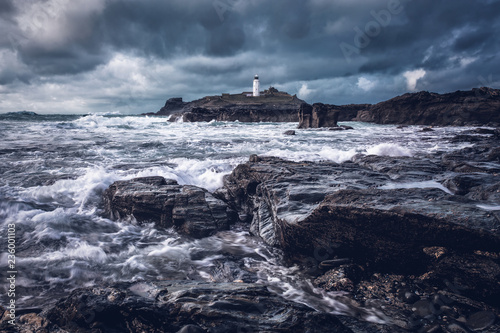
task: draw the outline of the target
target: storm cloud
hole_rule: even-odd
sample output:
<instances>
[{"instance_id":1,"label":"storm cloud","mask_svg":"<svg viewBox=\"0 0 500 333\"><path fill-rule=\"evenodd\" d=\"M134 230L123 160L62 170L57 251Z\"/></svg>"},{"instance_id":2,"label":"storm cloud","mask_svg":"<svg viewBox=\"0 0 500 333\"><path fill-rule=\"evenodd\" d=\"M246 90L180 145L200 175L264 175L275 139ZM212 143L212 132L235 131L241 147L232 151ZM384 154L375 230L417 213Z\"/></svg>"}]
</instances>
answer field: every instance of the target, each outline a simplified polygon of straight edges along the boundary
<instances>
[{"instance_id":1,"label":"storm cloud","mask_svg":"<svg viewBox=\"0 0 500 333\"><path fill-rule=\"evenodd\" d=\"M233 93L250 90L253 74L260 74L262 87L273 86L313 102L338 104L378 102L409 91L425 90L437 92L446 92L484 86L499 88L500 76L499 61L500 1L484 0L350 0L193 0L189 1L173 0L2 0L0 7L0 112L28 110L44 113L72 113L109 112L136 113L157 111L167 98L181 96L186 100L223 93Z\"/></svg>"}]
</instances>

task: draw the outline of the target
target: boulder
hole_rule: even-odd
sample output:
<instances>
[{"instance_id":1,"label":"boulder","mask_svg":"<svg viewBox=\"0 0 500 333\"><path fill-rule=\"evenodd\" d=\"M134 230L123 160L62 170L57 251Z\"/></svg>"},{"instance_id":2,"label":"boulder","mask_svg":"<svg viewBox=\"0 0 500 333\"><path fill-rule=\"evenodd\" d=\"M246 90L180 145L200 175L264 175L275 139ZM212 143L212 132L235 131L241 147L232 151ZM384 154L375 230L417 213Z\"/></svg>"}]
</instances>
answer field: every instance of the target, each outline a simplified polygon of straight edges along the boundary
<instances>
[{"instance_id":1,"label":"boulder","mask_svg":"<svg viewBox=\"0 0 500 333\"><path fill-rule=\"evenodd\" d=\"M181 186L174 180L166 179L162 177L144 177L123 181L118 181L112 184L104 193L105 214L110 218L116 220L134 220L139 223L148 222L153 222L158 226L164 228L174 227L179 232L198 238L207 236L219 230L227 230L231 221L231 213L226 203L216 198L207 190L194 186Z\"/></svg>"},{"instance_id":2,"label":"boulder","mask_svg":"<svg viewBox=\"0 0 500 333\"><path fill-rule=\"evenodd\" d=\"M309 128L338 127L337 122L339 115L339 111L332 111L327 105L320 103L316 103L311 106L305 103L300 106L299 113L299 124L298 128L302 128L304 129Z\"/></svg>"}]
</instances>

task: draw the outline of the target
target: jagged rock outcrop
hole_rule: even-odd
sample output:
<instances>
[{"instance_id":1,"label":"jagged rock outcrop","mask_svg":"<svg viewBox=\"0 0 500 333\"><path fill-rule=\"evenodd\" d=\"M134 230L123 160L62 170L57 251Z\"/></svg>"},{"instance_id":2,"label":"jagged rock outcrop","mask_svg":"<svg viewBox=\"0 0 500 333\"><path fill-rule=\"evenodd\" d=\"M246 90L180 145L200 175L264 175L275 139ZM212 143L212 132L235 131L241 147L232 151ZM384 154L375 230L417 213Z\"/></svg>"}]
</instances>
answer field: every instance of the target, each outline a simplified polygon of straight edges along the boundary
<instances>
[{"instance_id":1,"label":"jagged rock outcrop","mask_svg":"<svg viewBox=\"0 0 500 333\"><path fill-rule=\"evenodd\" d=\"M183 101L182 97L174 97L176 98L171 98L167 100L165 104L158 112L154 113L146 113L143 115L151 115L166 116L182 112L183 108L189 103Z\"/></svg>"},{"instance_id":2,"label":"jagged rock outcrop","mask_svg":"<svg viewBox=\"0 0 500 333\"><path fill-rule=\"evenodd\" d=\"M374 105L366 110L360 110L355 120L360 121L374 122L380 124L435 125L433 126L466 125L483 125L490 124L496 126L500 123L500 90L482 87L484 88L475 88L469 91L457 91L452 93L442 94L432 93L424 91L416 93L408 93Z\"/></svg>"},{"instance_id":3,"label":"jagged rock outcrop","mask_svg":"<svg viewBox=\"0 0 500 333\"><path fill-rule=\"evenodd\" d=\"M388 331L421 331L464 332L486 328L492 332L500 329L499 319L500 311L500 209L499 203L500 167L497 151L499 137L496 131L477 130L470 134L465 132L449 140L473 140L475 146L445 154L438 153L421 159L412 157L356 156L350 161L339 164L328 162L293 162L271 157L252 156L248 162L239 166L224 179L224 187L216 193L238 211L240 219L250 223L250 230L269 244L281 247L290 258L304 264L315 278L315 285L330 291L348 292L361 304L377 303L396 325ZM351 322L349 327L355 327L362 331L367 330ZM471 135L475 133L489 134L485 136ZM350 319L344 318L342 323L347 324Z\"/></svg>"},{"instance_id":4,"label":"jagged rock outcrop","mask_svg":"<svg viewBox=\"0 0 500 333\"><path fill-rule=\"evenodd\" d=\"M350 104L346 105L327 105L331 112L332 111L336 111L339 113L338 117L338 121L342 122L347 121L352 121L358 116L358 112L367 110L373 105L369 104Z\"/></svg>"},{"instance_id":5,"label":"jagged rock outcrop","mask_svg":"<svg viewBox=\"0 0 500 333\"><path fill-rule=\"evenodd\" d=\"M298 118L296 106L282 106L284 105L268 106L263 105L259 106L252 105L254 106L232 106L216 109L212 109L201 107L196 107L185 113L174 115L170 118L170 121L175 121L179 118L186 122L208 122L213 120L218 121L229 121L252 122L296 122Z\"/></svg>"},{"instance_id":6,"label":"jagged rock outcrop","mask_svg":"<svg viewBox=\"0 0 500 333\"><path fill-rule=\"evenodd\" d=\"M328 163L291 162L275 158L260 157L258 162L251 162L238 166L233 173L225 178L225 196L238 208L241 218L251 221L251 230L270 244L280 246L288 250L311 254L315 247L325 247L331 244L339 244L338 253L356 257L358 261L378 265L380 269L393 269L407 267L414 269L426 256L420 251L423 246L444 246L463 251L470 251L474 248L492 252L500 243L498 226L499 222L495 215L476 207L479 203L468 198L449 194L442 190L443 186L437 183L431 188L397 188L398 183L427 181L438 176L433 171L444 169L430 162L416 161L409 157L397 159L405 161L399 165L393 163L396 159L379 160L375 168L371 157L362 158L359 164L349 163L338 164ZM491 175L487 180L499 182L498 176ZM413 235L419 235L419 242L411 242Z\"/></svg>"},{"instance_id":7,"label":"jagged rock outcrop","mask_svg":"<svg viewBox=\"0 0 500 333\"><path fill-rule=\"evenodd\" d=\"M304 129L311 128L334 127L338 127L337 122L339 115L339 111L335 111L331 110L327 105L320 103L316 103L311 106L303 102L299 109L299 123L298 128Z\"/></svg>"},{"instance_id":8,"label":"jagged rock outcrop","mask_svg":"<svg viewBox=\"0 0 500 333\"><path fill-rule=\"evenodd\" d=\"M112 219L128 219L133 218L138 222L154 222L157 226L166 228L173 227L179 232L198 238L208 236L216 231L228 229L233 215L224 202L216 198L207 190L194 186L181 186L174 180L168 180L162 177L145 177L122 181L118 181L112 184L104 193L105 214Z\"/></svg>"},{"instance_id":9,"label":"jagged rock outcrop","mask_svg":"<svg viewBox=\"0 0 500 333\"><path fill-rule=\"evenodd\" d=\"M306 103L304 103L300 105L299 112L298 111L299 124L298 128L310 128L312 123L312 106Z\"/></svg>"}]
</instances>

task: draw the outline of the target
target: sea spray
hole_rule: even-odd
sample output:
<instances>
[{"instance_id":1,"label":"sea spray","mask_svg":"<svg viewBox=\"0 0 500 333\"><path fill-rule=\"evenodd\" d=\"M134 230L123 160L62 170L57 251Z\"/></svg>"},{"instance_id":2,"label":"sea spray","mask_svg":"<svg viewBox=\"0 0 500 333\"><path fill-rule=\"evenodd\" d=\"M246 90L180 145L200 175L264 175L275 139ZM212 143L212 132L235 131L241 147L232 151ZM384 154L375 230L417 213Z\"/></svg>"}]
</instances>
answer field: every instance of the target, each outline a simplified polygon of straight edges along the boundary
<instances>
[{"instance_id":1,"label":"sea spray","mask_svg":"<svg viewBox=\"0 0 500 333\"><path fill-rule=\"evenodd\" d=\"M194 123L168 122L166 118L93 114L85 116L30 116L0 117L0 130L4 138L0 144L0 231L6 234L8 223L16 223L17 268L19 272L15 293L29 296L16 300L22 307L50 305L77 287L135 281L188 279L192 280L260 282L292 299L318 309L339 313L356 311L342 302L340 296L315 289L307 278L300 274L297 267L285 264L282 254L248 233L243 225L201 240L194 240L167 229L156 229L152 222L139 225L111 221L102 216L102 192L114 181L146 176L160 176L176 180L181 184L195 185L214 191L223 184L223 178L252 154L274 156L297 161L329 161L340 163L347 161L357 154L373 154L393 156L425 155L430 150L450 151L461 147L442 139L458 132L458 128L438 128L426 134L427 140L418 140L420 127L405 127L403 137L396 127L359 123L348 123L355 129L343 131L301 130L294 136L283 136L284 131L297 128L295 123L257 123L227 122ZM0 301L5 305L5 295L0 295ZM367 319L370 312L365 309Z\"/></svg>"}]
</instances>

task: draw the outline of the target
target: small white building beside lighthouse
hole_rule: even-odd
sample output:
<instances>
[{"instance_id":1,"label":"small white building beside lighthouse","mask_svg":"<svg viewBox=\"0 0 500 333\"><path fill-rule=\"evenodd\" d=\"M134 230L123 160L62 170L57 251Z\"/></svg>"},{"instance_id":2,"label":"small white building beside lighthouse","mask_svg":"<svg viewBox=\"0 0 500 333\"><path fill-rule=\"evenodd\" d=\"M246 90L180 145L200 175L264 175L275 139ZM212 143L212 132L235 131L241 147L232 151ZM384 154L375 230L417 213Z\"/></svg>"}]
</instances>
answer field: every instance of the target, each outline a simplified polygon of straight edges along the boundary
<instances>
[{"instance_id":1,"label":"small white building beside lighthouse","mask_svg":"<svg viewBox=\"0 0 500 333\"><path fill-rule=\"evenodd\" d=\"M253 97L257 97L260 96L259 90L260 88L259 82L259 78L258 75L256 75L254 76L253 87Z\"/></svg>"}]
</instances>

